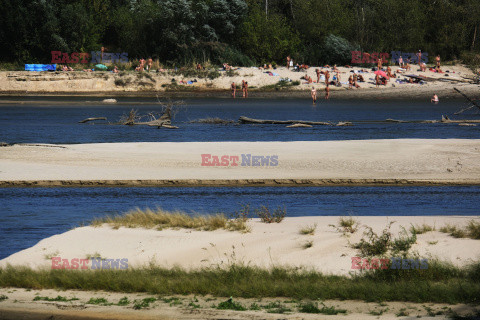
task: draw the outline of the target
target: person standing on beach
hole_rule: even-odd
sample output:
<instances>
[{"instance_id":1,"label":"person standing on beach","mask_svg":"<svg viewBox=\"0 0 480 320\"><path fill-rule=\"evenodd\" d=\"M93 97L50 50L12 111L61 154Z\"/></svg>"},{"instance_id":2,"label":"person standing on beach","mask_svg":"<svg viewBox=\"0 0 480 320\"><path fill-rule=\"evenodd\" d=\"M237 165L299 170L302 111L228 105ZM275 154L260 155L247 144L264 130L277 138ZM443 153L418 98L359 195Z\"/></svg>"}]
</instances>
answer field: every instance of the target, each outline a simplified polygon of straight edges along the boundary
<instances>
[{"instance_id":1,"label":"person standing on beach","mask_svg":"<svg viewBox=\"0 0 480 320\"><path fill-rule=\"evenodd\" d=\"M152 58L149 58L147 61L147 66L146 68L147 72L150 72L153 62Z\"/></svg>"},{"instance_id":2,"label":"person standing on beach","mask_svg":"<svg viewBox=\"0 0 480 320\"><path fill-rule=\"evenodd\" d=\"M378 57L377 66L378 70L381 70L382 68L382 61L383 63L381 56L379 59Z\"/></svg>"},{"instance_id":3,"label":"person standing on beach","mask_svg":"<svg viewBox=\"0 0 480 320\"><path fill-rule=\"evenodd\" d=\"M377 89L378 88L380 84L380 78L379 74L376 74L375 80L376 84Z\"/></svg>"},{"instance_id":4,"label":"person standing on beach","mask_svg":"<svg viewBox=\"0 0 480 320\"><path fill-rule=\"evenodd\" d=\"M440 55L437 55L436 58L436 68L439 69L440 69Z\"/></svg>"},{"instance_id":5,"label":"person standing on beach","mask_svg":"<svg viewBox=\"0 0 480 320\"><path fill-rule=\"evenodd\" d=\"M245 98L246 93L245 84L245 80L242 80L242 97Z\"/></svg>"},{"instance_id":6,"label":"person standing on beach","mask_svg":"<svg viewBox=\"0 0 480 320\"><path fill-rule=\"evenodd\" d=\"M232 82L231 86L232 96L234 99L236 96L236 87L235 82Z\"/></svg>"},{"instance_id":7,"label":"person standing on beach","mask_svg":"<svg viewBox=\"0 0 480 320\"><path fill-rule=\"evenodd\" d=\"M318 68L315 70L317 77L317 83L321 82L320 81L320 74L321 74L319 69Z\"/></svg>"},{"instance_id":8,"label":"person standing on beach","mask_svg":"<svg viewBox=\"0 0 480 320\"><path fill-rule=\"evenodd\" d=\"M402 56L400 56L398 60L399 66L401 68L405 67L404 66L404 64Z\"/></svg>"},{"instance_id":9,"label":"person standing on beach","mask_svg":"<svg viewBox=\"0 0 480 320\"><path fill-rule=\"evenodd\" d=\"M290 65L291 58L289 54L286 59L287 61L287 71L289 69Z\"/></svg>"},{"instance_id":10,"label":"person standing on beach","mask_svg":"<svg viewBox=\"0 0 480 320\"><path fill-rule=\"evenodd\" d=\"M317 97L317 93L315 87L312 87L311 94L312 100L314 105L316 103Z\"/></svg>"},{"instance_id":11,"label":"person standing on beach","mask_svg":"<svg viewBox=\"0 0 480 320\"><path fill-rule=\"evenodd\" d=\"M418 64L421 69L422 57L422 53L420 49L417 54L416 53L418 60Z\"/></svg>"},{"instance_id":12,"label":"person standing on beach","mask_svg":"<svg viewBox=\"0 0 480 320\"><path fill-rule=\"evenodd\" d=\"M245 88L245 94L244 98L248 98L248 83L249 82L245 81L245 86L244 84Z\"/></svg>"},{"instance_id":13,"label":"person standing on beach","mask_svg":"<svg viewBox=\"0 0 480 320\"><path fill-rule=\"evenodd\" d=\"M329 99L330 91L329 86L326 86L325 91L325 99L327 100Z\"/></svg>"},{"instance_id":14,"label":"person standing on beach","mask_svg":"<svg viewBox=\"0 0 480 320\"><path fill-rule=\"evenodd\" d=\"M327 87L329 84L329 75L330 77L329 72L327 69L324 74L325 76L325 83Z\"/></svg>"}]
</instances>

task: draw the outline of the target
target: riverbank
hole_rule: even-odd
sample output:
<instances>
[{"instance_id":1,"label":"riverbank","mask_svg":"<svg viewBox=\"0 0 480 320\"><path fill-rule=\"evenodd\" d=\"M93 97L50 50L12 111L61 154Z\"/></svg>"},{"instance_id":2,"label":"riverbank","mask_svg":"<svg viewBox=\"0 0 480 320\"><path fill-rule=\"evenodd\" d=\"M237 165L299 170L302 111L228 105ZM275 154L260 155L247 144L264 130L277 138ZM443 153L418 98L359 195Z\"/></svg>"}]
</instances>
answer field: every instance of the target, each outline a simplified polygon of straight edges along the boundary
<instances>
[{"instance_id":1,"label":"riverbank","mask_svg":"<svg viewBox=\"0 0 480 320\"><path fill-rule=\"evenodd\" d=\"M195 319L210 320L223 319L227 320L242 319L255 320L260 319L273 320L280 319L318 319L320 314L301 312L297 308L307 304L323 306L320 302L300 301L293 299L279 298L249 299L235 297L234 302L239 306L256 309L241 311L218 309L214 307L227 300L227 297L221 297L185 295L171 295L159 296L143 293L116 293L100 291L92 292L81 290L37 290L8 288L0 290L0 295L6 295L8 299L0 303L0 318L7 320L25 319L30 320L59 319L84 320L102 319L115 320L145 320L149 319L162 320L191 320ZM477 314L479 310L478 306L471 304L427 303L401 302L368 302L349 300L327 300L322 302L327 308L321 315L322 319L338 319L359 320L382 319L409 319L413 317L425 319L450 319L455 316L462 317ZM79 299L71 301L32 301L37 297L45 297L54 298L59 296L68 299ZM136 309L133 306L143 300L152 301L146 308ZM104 299L113 305L92 304L92 299ZM127 305L116 305L120 301L127 301ZM328 309L332 314L336 311L346 311L328 315Z\"/></svg>"},{"instance_id":2,"label":"riverbank","mask_svg":"<svg viewBox=\"0 0 480 320\"><path fill-rule=\"evenodd\" d=\"M13 95L74 95L97 96L137 96L154 97L158 95L165 97L231 97L230 88L232 81L240 86L242 80L248 81L250 90L249 97L254 98L288 97L295 98L308 97L313 86L322 97L325 83L309 83L301 78L307 75L316 80L315 66L305 71L297 72L281 67L275 70L266 71L255 68L240 68L227 74L221 70L216 78L199 78L194 75L186 76L180 71L171 70L160 73L123 72L116 74L109 72L85 72L81 71L65 72L50 72L6 71L0 72L0 95L6 96ZM445 67L445 73L440 74L429 71L423 72L416 70L406 73L410 75L425 77L425 84L400 83L395 81L407 78L400 74L385 86L376 87L374 83L375 76L371 70L363 68L339 68L341 81L345 83L353 71L358 72L364 70L365 83L361 81L359 89L348 89L348 83L338 87L330 86L331 98L361 99L366 98L420 98L429 100L434 93L443 98L460 97L452 88L457 87L466 93L474 95L479 91L479 84L469 84L469 80L473 75L472 71L462 65ZM241 97L241 89L239 89L236 96ZM392 67L393 72L399 67ZM289 79L281 82L280 79Z\"/></svg>"},{"instance_id":3,"label":"riverbank","mask_svg":"<svg viewBox=\"0 0 480 320\"><path fill-rule=\"evenodd\" d=\"M478 185L480 181L480 140L466 139L395 139L387 140L260 142L169 142L77 144L69 145L23 144L1 147L0 171L0 186L220 186L278 186L367 185Z\"/></svg>"}]
</instances>

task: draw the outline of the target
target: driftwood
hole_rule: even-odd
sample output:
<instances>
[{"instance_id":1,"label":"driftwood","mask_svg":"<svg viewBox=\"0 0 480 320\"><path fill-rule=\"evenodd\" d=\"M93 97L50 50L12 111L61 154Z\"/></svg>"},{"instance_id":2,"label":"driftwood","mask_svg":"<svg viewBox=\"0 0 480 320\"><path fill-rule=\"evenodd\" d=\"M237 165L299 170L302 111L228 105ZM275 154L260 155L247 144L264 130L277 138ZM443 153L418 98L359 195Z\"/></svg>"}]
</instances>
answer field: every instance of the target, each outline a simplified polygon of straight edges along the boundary
<instances>
[{"instance_id":1,"label":"driftwood","mask_svg":"<svg viewBox=\"0 0 480 320\"><path fill-rule=\"evenodd\" d=\"M241 116L238 121L242 124L296 124L317 125L333 125L332 123L328 122L303 121L301 120L270 120L254 119L242 116Z\"/></svg>"},{"instance_id":2,"label":"driftwood","mask_svg":"<svg viewBox=\"0 0 480 320\"><path fill-rule=\"evenodd\" d=\"M465 119L459 120L452 120L447 117L449 116L443 116L442 114L442 118L441 123L456 123L460 124L473 123L480 123L480 120L474 120L476 119L468 120L470 119L464 120Z\"/></svg>"},{"instance_id":3,"label":"driftwood","mask_svg":"<svg viewBox=\"0 0 480 320\"><path fill-rule=\"evenodd\" d=\"M128 117L124 118L120 120L119 124L124 125L143 125L155 127L163 127L171 125L172 111L169 105L165 110L163 114L157 119L154 113L150 112L147 116L152 120L146 121L142 121L140 120L146 116L141 116L137 115L137 111L133 109L130 111Z\"/></svg>"},{"instance_id":4,"label":"driftwood","mask_svg":"<svg viewBox=\"0 0 480 320\"><path fill-rule=\"evenodd\" d=\"M309 128L313 126L311 125L299 123L295 123L297 124L293 124L285 127L290 128L294 128L303 127L307 127Z\"/></svg>"},{"instance_id":5,"label":"driftwood","mask_svg":"<svg viewBox=\"0 0 480 320\"><path fill-rule=\"evenodd\" d=\"M105 117L89 117L91 118L87 118L83 120L79 121L79 123L85 123L91 121L101 120L105 120L106 122L107 118Z\"/></svg>"},{"instance_id":6,"label":"driftwood","mask_svg":"<svg viewBox=\"0 0 480 320\"><path fill-rule=\"evenodd\" d=\"M454 89L454 90L461 94L468 102L469 100L470 106L468 107L463 109L456 112L455 115L457 115L463 113L463 112L473 108L476 107L479 109L480 109L480 104L479 104L462 92L459 89L455 88Z\"/></svg>"}]
</instances>

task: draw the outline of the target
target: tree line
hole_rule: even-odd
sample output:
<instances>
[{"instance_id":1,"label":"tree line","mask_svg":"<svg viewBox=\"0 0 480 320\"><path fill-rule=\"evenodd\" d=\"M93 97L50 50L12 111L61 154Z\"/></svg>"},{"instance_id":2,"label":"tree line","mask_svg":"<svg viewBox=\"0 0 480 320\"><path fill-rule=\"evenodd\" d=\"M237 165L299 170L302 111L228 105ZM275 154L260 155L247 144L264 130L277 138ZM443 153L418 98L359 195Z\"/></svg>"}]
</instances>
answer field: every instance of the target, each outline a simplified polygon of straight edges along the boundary
<instances>
[{"instance_id":1,"label":"tree line","mask_svg":"<svg viewBox=\"0 0 480 320\"><path fill-rule=\"evenodd\" d=\"M460 58L465 55L480 52L480 1L475 0L233 0L0 0L0 62L47 63L51 58L50 51L75 52L99 51L102 46L109 52L127 52L130 59L152 57L167 65L185 65L209 61L214 64L250 65L268 63L285 63L285 56L290 55L297 61L311 65L334 64L345 64L351 60L350 51L357 50L368 52L389 52L394 51L415 52L420 49L432 56L440 54L443 60Z\"/></svg>"}]
</instances>

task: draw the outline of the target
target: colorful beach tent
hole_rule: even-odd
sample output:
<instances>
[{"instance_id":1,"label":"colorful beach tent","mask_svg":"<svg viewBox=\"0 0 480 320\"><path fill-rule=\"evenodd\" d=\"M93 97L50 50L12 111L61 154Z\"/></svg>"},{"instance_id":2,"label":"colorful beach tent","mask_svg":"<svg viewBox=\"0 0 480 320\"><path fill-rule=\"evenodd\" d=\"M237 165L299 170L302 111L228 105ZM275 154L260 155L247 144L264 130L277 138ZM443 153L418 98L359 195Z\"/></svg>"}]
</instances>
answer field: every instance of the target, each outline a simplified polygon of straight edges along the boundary
<instances>
[{"instance_id":1,"label":"colorful beach tent","mask_svg":"<svg viewBox=\"0 0 480 320\"><path fill-rule=\"evenodd\" d=\"M55 71L56 69L56 64L25 64L25 71L35 71L39 72L42 71Z\"/></svg>"}]
</instances>

